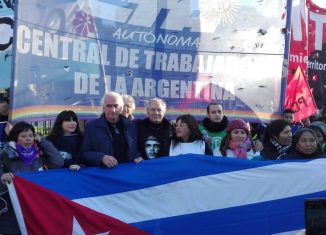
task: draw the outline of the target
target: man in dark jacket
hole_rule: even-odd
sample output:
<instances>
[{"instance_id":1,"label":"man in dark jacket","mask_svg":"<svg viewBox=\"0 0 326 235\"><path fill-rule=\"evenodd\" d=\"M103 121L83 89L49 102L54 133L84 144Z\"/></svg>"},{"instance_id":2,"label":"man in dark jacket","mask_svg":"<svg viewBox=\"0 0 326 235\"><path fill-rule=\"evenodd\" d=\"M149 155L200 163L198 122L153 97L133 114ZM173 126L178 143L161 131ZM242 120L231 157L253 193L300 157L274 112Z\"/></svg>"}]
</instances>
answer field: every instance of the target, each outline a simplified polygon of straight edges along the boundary
<instances>
[{"instance_id":1,"label":"man in dark jacket","mask_svg":"<svg viewBox=\"0 0 326 235\"><path fill-rule=\"evenodd\" d=\"M123 100L120 94L113 92L105 94L101 103L103 106L103 112L100 118L92 121L88 123L85 129L83 142L81 148L81 159L86 165L93 166L105 166L110 168L118 165L118 163L133 162L131 161L138 162L141 160L137 146L137 131L134 123L121 115L121 113L123 106Z\"/></svg>"},{"instance_id":2,"label":"man in dark jacket","mask_svg":"<svg viewBox=\"0 0 326 235\"><path fill-rule=\"evenodd\" d=\"M152 98L147 102L146 106L147 118L144 119L137 122L138 138L138 147L141 155L143 159L151 159L163 156L168 156L169 154L170 142L173 131L173 127L169 121L164 117L166 112L166 105L165 101L159 98ZM158 151L146 151L146 148L149 148L149 142L155 140L155 149Z\"/></svg>"}]
</instances>

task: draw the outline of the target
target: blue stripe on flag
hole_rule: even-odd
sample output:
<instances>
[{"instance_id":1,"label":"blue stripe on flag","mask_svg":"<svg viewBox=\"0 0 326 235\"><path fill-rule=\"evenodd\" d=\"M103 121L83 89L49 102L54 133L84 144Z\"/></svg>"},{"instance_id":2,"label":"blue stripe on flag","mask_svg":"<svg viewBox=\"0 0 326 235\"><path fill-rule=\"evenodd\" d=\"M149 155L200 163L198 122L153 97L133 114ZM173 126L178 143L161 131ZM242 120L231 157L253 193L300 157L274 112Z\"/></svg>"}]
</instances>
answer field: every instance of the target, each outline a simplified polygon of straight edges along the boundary
<instances>
[{"instance_id":1,"label":"blue stripe on flag","mask_svg":"<svg viewBox=\"0 0 326 235\"><path fill-rule=\"evenodd\" d=\"M173 157L166 157L148 161L144 161L137 165L133 163L122 164L117 167L112 169L95 167L83 169L79 172L71 172L66 169L54 170L43 172L20 173L19 175L27 179L48 189L59 193L70 199L74 199L104 195L118 193L150 187L195 177L228 172L284 163L280 161L251 161L227 158L197 155L189 155ZM56 180L61 177L66 182L64 186L61 181ZM172 175L171 172L178 173ZM70 184L70 188L65 187ZM42 176L46 173L46 177ZM106 186L110 183L110 187Z\"/></svg>"},{"instance_id":2,"label":"blue stripe on flag","mask_svg":"<svg viewBox=\"0 0 326 235\"><path fill-rule=\"evenodd\" d=\"M239 234L262 235L268 235L283 232L302 229L304 228L304 200L307 198L315 198L326 197L326 191L283 199L260 203L218 210L172 217L135 223L132 225L152 234L185 234L189 235L194 234L230 234L235 235Z\"/></svg>"}]
</instances>

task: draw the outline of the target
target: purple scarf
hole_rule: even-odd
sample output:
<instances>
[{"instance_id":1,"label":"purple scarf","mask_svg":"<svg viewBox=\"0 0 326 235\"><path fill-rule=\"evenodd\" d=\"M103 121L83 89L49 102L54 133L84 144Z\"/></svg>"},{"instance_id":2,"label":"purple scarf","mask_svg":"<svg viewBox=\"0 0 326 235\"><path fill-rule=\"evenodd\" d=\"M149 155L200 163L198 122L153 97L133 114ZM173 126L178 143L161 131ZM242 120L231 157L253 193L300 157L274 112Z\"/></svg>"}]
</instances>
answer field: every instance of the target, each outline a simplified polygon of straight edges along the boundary
<instances>
[{"instance_id":1,"label":"purple scarf","mask_svg":"<svg viewBox=\"0 0 326 235\"><path fill-rule=\"evenodd\" d=\"M19 144L16 144L16 150L18 154L24 165L31 165L34 159L37 158L37 149L35 144L34 144L30 147L26 148Z\"/></svg>"},{"instance_id":2,"label":"purple scarf","mask_svg":"<svg viewBox=\"0 0 326 235\"><path fill-rule=\"evenodd\" d=\"M230 140L229 143L228 147L232 150L237 157L238 158L242 158L246 159L247 157L247 151L251 149L252 148L252 144L249 138L247 137L245 141L241 143Z\"/></svg>"}]
</instances>

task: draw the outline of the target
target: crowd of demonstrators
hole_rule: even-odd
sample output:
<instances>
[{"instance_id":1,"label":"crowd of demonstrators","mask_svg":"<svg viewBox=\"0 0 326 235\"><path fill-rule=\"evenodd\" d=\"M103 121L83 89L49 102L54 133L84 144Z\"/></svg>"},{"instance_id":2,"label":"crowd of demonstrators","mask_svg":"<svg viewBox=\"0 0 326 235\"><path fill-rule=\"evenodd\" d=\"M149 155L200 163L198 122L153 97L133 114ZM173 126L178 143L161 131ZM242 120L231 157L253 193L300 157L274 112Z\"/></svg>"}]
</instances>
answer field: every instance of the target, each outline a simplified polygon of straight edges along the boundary
<instances>
[{"instance_id":1,"label":"crowd of demonstrators","mask_svg":"<svg viewBox=\"0 0 326 235\"><path fill-rule=\"evenodd\" d=\"M285 109L282 114L282 119L288 123L291 129L293 135L302 127L308 125L309 125L310 121L309 118L303 120L299 122L295 122L294 120L294 116L295 112L291 109ZM253 124L254 128L254 132L257 137L258 138L262 140L264 139L265 132L268 125L267 123L255 123Z\"/></svg>"},{"instance_id":2,"label":"crowd of demonstrators","mask_svg":"<svg viewBox=\"0 0 326 235\"><path fill-rule=\"evenodd\" d=\"M111 168L116 166L120 163L132 162L133 161L138 162L142 160L138 151L137 143L137 131L135 123L121 114L123 107L123 99L120 94L113 92L109 92L103 96L101 103L103 109L103 113L98 119L88 122L85 128L83 142L81 148L81 159L87 166L103 166Z\"/></svg>"},{"instance_id":3,"label":"crowd of demonstrators","mask_svg":"<svg viewBox=\"0 0 326 235\"><path fill-rule=\"evenodd\" d=\"M71 110L64 110L58 114L55 121L49 134L46 138L48 140L58 149L61 154L63 158L65 163L65 167L69 167L75 170L79 169L80 159L80 147L82 143L83 137L82 133L79 126L79 121L77 116L75 112Z\"/></svg>"},{"instance_id":4,"label":"crowd of demonstrators","mask_svg":"<svg viewBox=\"0 0 326 235\"><path fill-rule=\"evenodd\" d=\"M192 115L187 114L177 117L176 121L175 132L172 137L170 149L169 154L170 156L174 156L182 154L188 154L190 153L195 154L199 154L212 155L212 151L207 142L204 141L196 120Z\"/></svg>"},{"instance_id":5,"label":"crowd of demonstrators","mask_svg":"<svg viewBox=\"0 0 326 235\"><path fill-rule=\"evenodd\" d=\"M269 125L256 125L256 133L263 139L254 141L251 137L251 126L242 119L230 120L225 116L222 105L215 103L208 103L206 116L199 124L191 114L185 114L176 118L175 126L165 118L167 106L164 100L156 97L148 100L145 107L147 117L141 120L134 120L135 100L130 96L122 96L115 92L109 92L104 95L101 101L102 112L99 118L88 122L83 133L82 133L76 113L71 110L64 110L58 114L49 135L45 138L40 138L35 132L33 126L25 122L16 123L13 128L7 120L6 113L1 113L2 105L8 109L8 100L5 95L3 96L0 89L0 122L4 120L7 126L6 130L8 134L5 145L0 150L0 173L2 185L0 185L0 234L16 234L20 233L5 184L11 182L16 172L25 172L68 167L72 170L78 170L81 166L99 166L111 168L121 163L133 162L138 164L142 161L167 156L176 156L182 154L200 154L215 157L226 157L253 160L290 160L322 158L326 152L326 108L321 110L319 119L310 123L308 117L303 126L294 122L294 112L290 110L285 110L281 119L272 121Z\"/></svg>"},{"instance_id":6,"label":"crowd of demonstrators","mask_svg":"<svg viewBox=\"0 0 326 235\"><path fill-rule=\"evenodd\" d=\"M123 108L121 114L127 118L131 120L134 120L133 112L134 112L136 107L134 98L132 96L126 95L124 95L122 96L123 100Z\"/></svg>"},{"instance_id":7,"label":"crowd of demonstrators","mask_svg":"<svg viewBox=\"0 0 326 235\"><path fill-rule=\"evenodd\" d=\"M11 182L14 177L14 173L21 172L25 172L38 171L42 170L60 168L64 165L64 161L59 152L49 141L36 135L35 131L33 126L25 122L19 122L14 125L9 134L8 138L9 142L5 145L0 154L0 169L1 181L3 184ZM16 219L6 186L0 186L1 202L5 204L0 213L0 234L18 234L20 233Z\"/></svg>"},{"instance_id":8,"label":"crowd of demonstrators","mask_svg":"<svg viewBox=\"0 0 326 235\"><path fill-rule=\"evenodd\" d=\"M146 104L146 111L147 117L144 119L136 122L138 134L138 148L142 158L145 159L151 159L164 156L168 156L169 154L170 143L172 135L174 132L174 128L170 121L165 118L166 109L166 105L165 101L159 98L151 98Z\"/></svg>"},{"instance_id":9,"label":"crowd of demonstrators","mask_svg":"<svg viewBox=\"0 0 326 235\"><path fill-rule=\"evenodd\" d=\"M231 120L226 129L227 135L223 138L219 147L215 148L213 152L214 156L222 156L234 158L249 159L249 160L256 159L256 160L260 158L260 152L256 150L250 135L250 129L248 123L241 119Z\"/></svg>"},{"instance_id":10,"label":"crowd of demonstrators","mask_svg":"<svg viewBox=\"0 0 326 235\"><path fill-rule=\"evenodd\" d=\"M326 157L326 156L323 156L319 142L315 133L313 129L307 128L300 128L294 136L290 150L287 154L280 159L280 160L305 159L312 159Z\"/></svg>"}]
</instances>

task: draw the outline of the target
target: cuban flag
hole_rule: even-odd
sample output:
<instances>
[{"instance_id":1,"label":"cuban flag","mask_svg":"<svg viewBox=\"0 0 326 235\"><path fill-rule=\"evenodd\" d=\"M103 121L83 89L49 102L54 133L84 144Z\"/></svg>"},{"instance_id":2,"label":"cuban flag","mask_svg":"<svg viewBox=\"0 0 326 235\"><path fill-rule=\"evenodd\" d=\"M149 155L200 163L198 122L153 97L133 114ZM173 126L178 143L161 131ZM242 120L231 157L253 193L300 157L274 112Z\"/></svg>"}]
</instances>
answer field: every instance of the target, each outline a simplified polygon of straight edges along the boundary
<instances>
[{"instance_id":1,"label":"cuban flag","mask_svg":"<svg viewBox=\"0 0 326 235\"><path fill-rule=\"evenodd\" d=\"M248 234L252 235L277 234L288 232L296 233L304 228L304 199L326 197L326 159L307 161L255 161L195 155L183 155L146 161L137 164L129 163L120 165L112 169L104 168L82 168L78 173L63 169L19 174L15 176L14 183L9 186L10 194L23 234L161 234L188 234Z\"/></svg>"}]
</instances>

